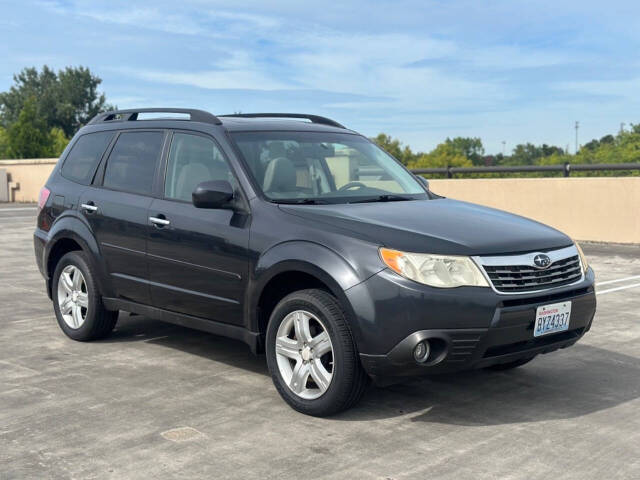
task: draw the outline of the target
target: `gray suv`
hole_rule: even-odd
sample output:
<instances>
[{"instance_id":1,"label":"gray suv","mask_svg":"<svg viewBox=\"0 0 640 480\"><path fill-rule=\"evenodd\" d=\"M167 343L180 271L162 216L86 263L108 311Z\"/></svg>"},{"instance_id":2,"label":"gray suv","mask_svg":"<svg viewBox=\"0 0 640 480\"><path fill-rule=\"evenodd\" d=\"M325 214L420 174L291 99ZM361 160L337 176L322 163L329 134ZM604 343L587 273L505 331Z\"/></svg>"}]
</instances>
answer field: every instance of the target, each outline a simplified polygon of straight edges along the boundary
<instances>
[{"instance_id":1,"label":"gray suv","mask_svg":"<svg viewBox=\"0 0 640 480\"><path fill-rule=\"evenodd\" d=\"M294 409L312 415L329 415L350 407L360 399L369 379L385 384L412 375L428 375L477 368L508 369L527 363L537 355L572 345L589 330L595 312L594 275L577 244L561 232L531 220L500 211L441 197L429 191L428 184L366 138L325 117L297 114L254 114L215 116L204 111L183 109L120 110L99 115L74 136L40 194L34 252L60 327L73 340L87 341L105 337L114 327L121 310L241 340L255 353L264 353L277 391Z\"/></svg>"}]
</instances>

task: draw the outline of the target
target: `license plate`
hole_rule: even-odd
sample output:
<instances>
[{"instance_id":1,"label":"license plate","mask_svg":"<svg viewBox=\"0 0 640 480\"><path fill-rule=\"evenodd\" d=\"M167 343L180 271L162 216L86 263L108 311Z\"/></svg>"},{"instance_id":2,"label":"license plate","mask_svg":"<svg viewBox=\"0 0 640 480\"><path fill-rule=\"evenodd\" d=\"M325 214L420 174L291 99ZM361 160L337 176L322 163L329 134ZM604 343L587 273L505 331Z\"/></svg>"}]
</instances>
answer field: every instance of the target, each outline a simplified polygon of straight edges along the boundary
<instances>
[{"instance_id":1,"label":"license plate","mask_svg":"<svg viewBox=\"0 0 640 480\"><path fill-rule=\"evenodd\" d=\"M568 330L569 326L571 310L571 302L567 301L538 307L536 311L536 319L534 329L534 337L537 337L549 334Z\"/></svg>"}]
</instances>

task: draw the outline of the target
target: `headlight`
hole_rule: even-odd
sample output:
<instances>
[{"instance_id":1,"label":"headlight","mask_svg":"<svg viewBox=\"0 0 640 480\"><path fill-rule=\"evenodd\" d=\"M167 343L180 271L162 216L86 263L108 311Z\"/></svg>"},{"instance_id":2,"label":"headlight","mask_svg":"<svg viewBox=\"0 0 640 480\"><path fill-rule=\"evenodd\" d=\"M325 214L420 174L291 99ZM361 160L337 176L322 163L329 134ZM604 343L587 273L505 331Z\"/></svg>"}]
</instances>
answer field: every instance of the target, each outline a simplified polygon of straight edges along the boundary
<instances>
[{"instance_id":1,"label":"headlight","mask_svg":"<svg viewBox=\"0 0 640 480\"><path fill-rule=\"evenodd\" d=\"M450 288L462 286L470 286L489 287L487 281L471 258L464 256L450 256L414 253L409 253L380 247L380 256L386 265L397 273L411 280L434 287L445 288Z\"/></svg>"},{"instance_id":2,"label":"headlight","mask_svg":"<svg viewBox=\"0 0 640 480\"><path fill-rule=\"evenodd\" d=\"M574 241L575 246L578 251L580 259L583 269L584 273L586 273L588 268L588 263L586 258L580 246L577 242Z\"/></svg>"}]
</instances>

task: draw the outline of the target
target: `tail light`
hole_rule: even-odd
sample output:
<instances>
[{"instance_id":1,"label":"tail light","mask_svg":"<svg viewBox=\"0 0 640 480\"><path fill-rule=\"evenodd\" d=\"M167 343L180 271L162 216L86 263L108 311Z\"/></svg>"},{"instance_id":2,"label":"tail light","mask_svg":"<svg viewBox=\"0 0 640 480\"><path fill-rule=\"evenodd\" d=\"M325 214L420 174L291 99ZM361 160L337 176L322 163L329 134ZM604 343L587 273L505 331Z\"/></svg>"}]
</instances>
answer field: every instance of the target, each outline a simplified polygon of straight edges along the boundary
<instances>
[{"instance_id":1,"label":"tail light","mask_svg":"<svg viewBox=\"0 0 640 480\"><path fill-rule=\"evenodd\" d=\"M51 227L51 218L47 213L42 211L46 204L48 200L51 193L49 189L43 186L39 193L37 211L38 213L37 218L37 222L38 228L48 232Z\"/></svg>"},{"instance_id":2,"label":"tail light","mask_svg":"<svg viewBox=\"0 0 640 480\"><path fill-rule=\"evenodd\" d=\"M42 210L46 204L51 193L49 189L45 187L44 187L40 190L38 200L38 210Z\"/></svg>"}]
</instances>

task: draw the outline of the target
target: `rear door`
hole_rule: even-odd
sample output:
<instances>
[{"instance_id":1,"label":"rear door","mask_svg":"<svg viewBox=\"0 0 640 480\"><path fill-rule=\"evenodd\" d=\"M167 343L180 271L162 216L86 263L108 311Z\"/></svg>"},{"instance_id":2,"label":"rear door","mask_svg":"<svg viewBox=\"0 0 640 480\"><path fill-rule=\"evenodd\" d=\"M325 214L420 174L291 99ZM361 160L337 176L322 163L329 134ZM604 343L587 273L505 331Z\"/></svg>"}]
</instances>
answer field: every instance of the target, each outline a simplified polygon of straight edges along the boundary
<instances>
[{"instance_id":1,"label":"rear door","mask_svg":"<svg viewBox=\"0 0 640 480\"><path fill-rule=\"evenodd\" d=\"M96 238L117 296L124 299L147 304L151 302L148 284L148 271L146 258L148 223L148 209L151 204L158 167L166 136L166 132L162 130L120 131L105 162L99 170L94 184L83 192L80 199L80 208L91 227Z\"/></svg>"},{"instance_id":2,"label":"rear door","mask_svg":"<svg viewBox=\"0 0 640 480\"><path fill-rule=\"evenodd\" d=\"M237 324L242 324L242 301L247 283L249 230L250 216L246 212L229 209L199 209L192 204L191 195L197 184L209 180L228 180L240 196L238 183L228 162L212 137L192 132L175 132L171 141L166 166L163 197L153 200L149 212L150 221L148 251L149 273L152 300L154 305L172 311L223 322Z\"/></svg>"},{"instance_id":3,"label":"rear door","mask_svg":"<svg viewBox=\"0 0 640 480\"><path fill-rule=\"evenodd\" d=\"M48 182L51 188L53 197L50 210L51 220L61 214L68 209L76 209L81 194L92 182L101 160L117 132L107 130L83 134L76 139L66 157L61 159L60 177L52 174Z\"/></svg>"}]
</instances>

